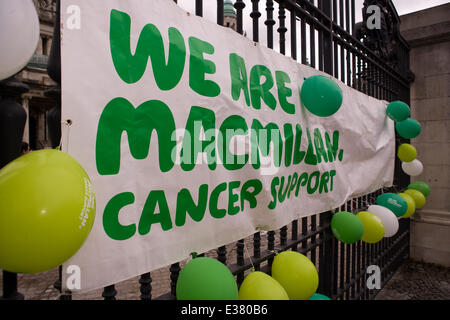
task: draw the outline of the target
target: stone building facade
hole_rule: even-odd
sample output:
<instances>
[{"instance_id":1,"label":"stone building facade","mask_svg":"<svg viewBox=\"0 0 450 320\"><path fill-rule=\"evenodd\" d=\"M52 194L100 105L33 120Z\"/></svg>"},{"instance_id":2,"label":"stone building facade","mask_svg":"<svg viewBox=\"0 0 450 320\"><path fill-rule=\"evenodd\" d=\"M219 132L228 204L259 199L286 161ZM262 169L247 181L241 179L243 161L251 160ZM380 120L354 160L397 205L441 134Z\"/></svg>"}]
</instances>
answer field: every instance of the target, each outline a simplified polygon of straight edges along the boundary
<instances>
[{"instance_id":1,"label":"stone building facade","mask_svg":"<svg viewBox=\"0 0 450 320\"><path fill-rule=\"evenodd\" d=\"M47 113L56 103L44 95L45 91L56 85L55 82L49 77L46 70L47 66L48 56L50 51L53 32L54 18L56 4L56 0L33 0L39 16L40 28L40 36L37 48L35 53L25 68L15 76L17 79L28 85L30 89L27 93L22 95L22 105L27 113L27 121L25 127L23 140L29 143L33 150L47 148L51 147L50 139L48 135L46 120Z\"/></svg>"},{"instance_id":2,"label":"stone building facade","mask_svg":"<svg viewBox=\"0 0 450 320\"><path fill-rule=\"evenodd\" d=\"M420 135L411 142L416 148L418 152L418 159L423 163L424 169L421 175L412 178L413 181L417 180L427 182L431 188L431 192L427 199L427 204L413 215L411 223L411 258L450 267L450 3L401 16L401 32L411 48L410 55L411 70L416 75L411 87L411 103L412 117L416 119L421 123L422 131Z\"/></svg>"},{"instance_id":3,"label":"stone building facade","mask_svg":"<svg viewBox=\"0 0 450 320\"><path fill-rule=\"evenodd\" d=\"M16 78L30 87L30 91L22 95L22 104L27 114L27 121L25 127L23 141L28 142L33 150L42 149L51 147L51 143L48 131L47 122L47 112L55 106L55 102L50 98L45 96L45 92L57 84L49 77L46 69L52 41L54 20L56 7L56 0L33 0L39 16L40 26L40 39L35 53L25 68L15 76ZM231 0L224 1L224 25L236 30L236 13Z\"/></svg>"}]
</instances>

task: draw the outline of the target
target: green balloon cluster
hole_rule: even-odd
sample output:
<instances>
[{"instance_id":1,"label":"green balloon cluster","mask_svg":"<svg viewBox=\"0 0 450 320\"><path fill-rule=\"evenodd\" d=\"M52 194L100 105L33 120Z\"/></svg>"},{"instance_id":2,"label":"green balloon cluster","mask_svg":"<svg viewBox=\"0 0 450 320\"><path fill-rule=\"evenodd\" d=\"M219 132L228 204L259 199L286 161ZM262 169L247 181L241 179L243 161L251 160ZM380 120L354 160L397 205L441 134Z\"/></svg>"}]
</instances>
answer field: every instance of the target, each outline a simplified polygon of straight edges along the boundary
<instances>
[{"instance_id":1,"label":"green balloon cluster","mask_svg":"<svg viewBox=\"0 0 450 320\"><path fill-rule=\"evenodd\" d=\"M238 300L238 290L236 282L232 273L226 266L219 261L215 259L207 257L198 257L188 262L181 271L178 278L176 288L176 296L178 300Z\"/></svg>"},{"instance_id":2,"label":"green balloon cluster","mask_svg":"<svg viewBox=\"0 0 450 320\"><path fill-rule=\"evenodd\" d=\"M420 123L416 120L410 117L410 110L409 106L405 103L401 101L394 101L388 104L386 111L387 116L395 122L395 127L398 134L402 137L406 139L411 139L417 137L421 131L421 127Z\"/></svg>"},{"instance_id":3,"label":"green balloon cluster","mask_svg":"<svg viewBox=\"0 0 450 320\"><path fill-rule=\"evenodd\" d=\"M383 194L377 198L377 204L384 206L392 210L397 217L407 218L412 216L416 209L422 208L426 202L426 198L430 192L430 187L424 182L418 181L410 184L407 189L396 197L392 194ZM420 123L416 120L410 117L410 110L408 105L400 101L394 101L389 104L386 110L387 116L396 122L395 127L398 134L405 139L412 139L416 137L420 134L422 129ZM423 170L423 164L417 159L417 151L415 147L407 143L402 143L397 150L397 156L402 162L402 168L404 172L410 176L417 176L421 174Z\"/></svg>"},{"instance_id":4,"label":"green balloon cluster","mask_svg":"<svg viewBox=\"0 0 450 320\"><path fill-rule=\"evenodd\" d=\"M305 80L300 91L300 95L301 101L308 111L317 116L322 117L329 117L338 111L342 104L343 98L342 91L338 85L330 78L322 75L314 75Z\"/></svg>"},{"instance_id":5,"label":"green balloon cluster","mask_svg":"<svg viewBox=\"0 0 450 320\"><path fill-rule=\"evenodd\" d=\"M90 180L86 172L76 160L65 152L54 150L41 150L31 152L14 160L0 170L0 268L11 272L22 273L38 273L52 269L62 264L76 253L90 233L95 217L95 197Z\"/></svg>"},{"instance_id":6,"label":"green balloon cluster","mask_svg":"<svg viewBox=\"0 0 450 320\"><path fill-rule=\"evenodd\" d=\"M254 271L247 275L238 290L236 282L230 270L223 264L215 259L205 257L195 258L187 263L180 272L176 287L176 296L178 300L296 300L305 300L311 298L317 290L319 278L315 266L306 256L294 251L285 251L276 255L272 265L272 276L259 271Z\"/></svg>"},{"instance_id":7,"label":"green balloon cluster","mask_svg":"<svg viewBox=\"0 0 450 320\"><path fill-rule=\"evenodd\" d=\"M275 256L272 266L272 277L259 271L253 272L246 276L239 290L239 300L307 300L314 296L318 286L319 277L316 269L314 265L306 256L294 251L284 251Z\"/></svg>"}]
</instances>

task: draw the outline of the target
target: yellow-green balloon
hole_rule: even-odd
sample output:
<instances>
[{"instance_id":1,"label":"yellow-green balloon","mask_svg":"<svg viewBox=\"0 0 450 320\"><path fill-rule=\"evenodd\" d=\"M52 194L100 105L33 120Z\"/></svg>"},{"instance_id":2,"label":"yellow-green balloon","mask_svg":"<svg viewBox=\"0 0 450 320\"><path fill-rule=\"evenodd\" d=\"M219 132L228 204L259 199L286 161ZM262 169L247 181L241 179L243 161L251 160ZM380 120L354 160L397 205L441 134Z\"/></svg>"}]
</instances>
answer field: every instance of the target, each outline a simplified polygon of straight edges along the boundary
<instances>
[{"instance_id":1,"label":"yellow-green balloon","mask_svg":"<svg viewBox=\"0 0 450 320\"><path fill-rule=\"evenodd\" d=\"M356 216L360 219L363 224L364 228L364 232L361 240L367 243L376 243L383 239L385 231L385 228L383 223L379 217L372 213L367 211L360 211Z\"/></svg>"},{"instance_id":2,"label":"yellow-green balloon","mask_svg":"<svg viewBox=\"0 0 450 320\"><path fill-rule=\"evenodd\" d=\"M292 251L285 251L275 256L272 266L272 277L282 285L288 294L290 300L307 300L316 292L318 285L319 279L316 267L307 257L298 252Z\"/></svg>"},{"instance_id":3,"label":"yellow-green balloon","mask_svg":"<svg viewBox=\"0 0 450 320\"><path fill-rule=\"evenodd\" d=\"M399 146L398 149L397 155L400 160L404 162L410 162L417 158L417 151L415 147L410 144L404 143Z\"/></svg>"},{"instance_id":4,"label":"yellow-green balloon","mask_svg":"<svg viewBox=\"0 0 450 320\"><path fill-rule=\"evenodd\" d=\"M240 287L238 295L238 300L289 300L289 297L285 290L280 283L270 276L265 273L259 271L255 271L246 276Z\"/></svg>"},{"instance_id":5,"label":"yellow-green balloon","mask_svg":"<svg viewBox=\"0 0 450 320\"><path fill-rule=\"evenodd\" d=\"M399 193L399 195L403 198L404 198L407 203L408 208L406 212L401 218L407 218L411 217L414 214L415 210L415 201L409 194L403 193Z\"/></svg>"},{"instance_id":6,"label":"yellow-green balloon","mask_svg":"<svg viewBox=\"0 0 450 320\"><path fill-rule=\"evenodd\" d=\"M416 209L419 209L425 206L426 202L426 198L425 197L420 191L413 189L408 189L403 192L411 196L414 200Z\"/></svg>"},{"instance_id":7,"label":"yellow-green balloon","mask_svg":"<svg viewBox=\"0 0 450 320\"><path fill-rule=\"evenodd\" d=\"M60 265L74 255L82 245L90 232L94 221L95 213L95 198L90 180L86 172L76 160L66 153L58 150L42 150L29 153L16 159L0 170L0 268L8 271L20 273L36 273L52 269Z\"/></svg>"}]
</instances>

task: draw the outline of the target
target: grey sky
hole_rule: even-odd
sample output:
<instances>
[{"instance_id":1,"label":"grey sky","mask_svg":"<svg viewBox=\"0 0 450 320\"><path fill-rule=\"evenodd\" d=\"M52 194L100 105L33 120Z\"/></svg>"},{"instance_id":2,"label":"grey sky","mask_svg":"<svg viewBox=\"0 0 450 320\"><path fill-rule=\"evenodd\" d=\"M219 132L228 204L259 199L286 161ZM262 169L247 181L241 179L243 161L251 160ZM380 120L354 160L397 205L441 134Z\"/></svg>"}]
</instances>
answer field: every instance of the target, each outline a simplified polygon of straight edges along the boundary
<instances>
[{"instance_id":1,"label":"grey sky","mask_svg":"<svg viewBox=\"0 0 450 320\"><path fill-rule=\"evenodd\" d=\"M432 7L444 4L449 3L450 1L446 0L392 0L395 6L399 15L404 15L413 12ZM355 0L355 8L362 8L364 0ZM361 10L356 10L356 21L361 21Z\"/></svg>"},{"instance_id":2,"label":"grey sky","mask_svg":"<svg viewBox=\"0 0 450 320\"><path fill-rule=\"evenodd\" d=\"M393 0L395 6L399 15L402 15L443 4L450 2L449 0ZM214 22L216 22L217 6L217 1L213 0L203 0L203 14L204 18ZM252 4L250 0L243 0L246 5L243 12L244 18L244 30L248 38L252 40L252 20L249 16L252 10ZM259 11L263 14L259 20L259 38L261 45L267 45L266 34L266 27L263 22L266 20L265 1L261 0L259 4ZM274 26L274 50L279 51L279 43L278 32L275 31L278 27L278 6L275 1L273 15L276 22ZM178 0L178 4L184 9L192 13L195 13L195 0ZM357 22L362 20L362 10L364 0L355 0L355 21ZM289 35L286 33L286 55L290 56L290 46ZM308 48L310 43L309 28L307 25L307 35L306 42ZM286 25L288 29L290 28L289 13L286 13ZM308 61L312 61L308 51L307 56ZM298 31L298 43L300 43L300 36Z\"/></svg>"},{"instance_id":3,"label":"grey sky","mask_svg":"<svg viewBox=\"0 0 450 320\"><path fill-rule=\"evenodd\" d=\"M450 2L449 0L393 0L395 6L399 15L403 15L409 13L432 7ZM216 1L212 0L204 0L204 17L210 20L215 21L216 8ZM185 9L190 12L195 12L195 0L178 0L179 5ZM364 0L355 0L356 14L356 21L361 21L361 9L363 5ZM251 5L252 5L250 0L244 0L246 6L244 14L249 14L251 10ZM265 1L260 1L260 9L264 6ZM276 15L278 11L274 11L274 15Z\"/></svg>"}]
</instances>

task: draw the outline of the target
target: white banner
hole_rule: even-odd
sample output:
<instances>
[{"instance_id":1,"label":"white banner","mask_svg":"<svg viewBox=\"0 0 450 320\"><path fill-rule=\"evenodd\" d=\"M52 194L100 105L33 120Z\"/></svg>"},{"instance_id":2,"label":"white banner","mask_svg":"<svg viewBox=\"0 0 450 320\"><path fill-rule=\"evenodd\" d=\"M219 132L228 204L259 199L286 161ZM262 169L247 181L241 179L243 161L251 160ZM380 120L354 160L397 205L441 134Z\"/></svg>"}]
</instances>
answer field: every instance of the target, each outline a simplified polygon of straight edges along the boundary
<instances>
[{"instance_id":1,"label":"white banner","mask_svg":"<svg viewBox=\"0 0 450 320\"><path fill-rule=\"evenodd\" d=\"M63 287L74 290L66 282L72 264L80 267L82 292L118 282L185 259L193 252L201 253L248 236L258 230L275 230L296 219L338 207L350 198L392 185L395 153L394 124L385 115L387 103L364 95L333 78L342 91L343 103L337 112L327 117L313 115L301 104L299 92L306 78L322 73L251 41L230 29L222 27L186 12L169 0L138 0L78 1L63 0L61 5L62 59L62 120L72 120L64 148L85 168L91 178L96 196L96 216L92 232L80 250L63 267Z\"/></svg>"}]
</instances>

